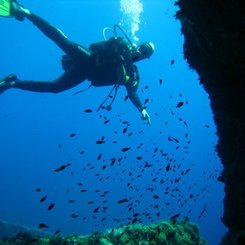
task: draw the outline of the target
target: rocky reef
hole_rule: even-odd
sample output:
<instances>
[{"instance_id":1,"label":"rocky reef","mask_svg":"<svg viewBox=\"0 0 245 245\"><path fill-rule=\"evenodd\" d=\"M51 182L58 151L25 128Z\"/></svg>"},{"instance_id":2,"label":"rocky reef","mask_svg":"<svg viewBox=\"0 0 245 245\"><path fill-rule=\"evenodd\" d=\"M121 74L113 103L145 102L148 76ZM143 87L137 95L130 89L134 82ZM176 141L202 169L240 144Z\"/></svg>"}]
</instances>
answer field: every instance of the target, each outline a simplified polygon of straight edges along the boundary
<instances>
[{"instance_id":1,"label":"rocky reef","mask_svg":"<svg viewBox=\"0 0 245 245\"><path fill-rule=\"evenodd\" d=\"M14 237L21 233L23 234L26 233L30 234L32 236L47 237L52 235L52 233L50 233L43 231L39 229L32 228L25 226L8 222L1 220L0 221L0 239L4 238L5 237Z\"/></svg>"},{"instance_id":2,"label":"rocky reef","mask_svg":"<svg viewBox=\"0 0 245 245\"><path fill-rule=\"evenodd\" d=\"M6 238L0 241L0 245L53 245L73 244L80 245L153 245L205 245L209 243L201 237L200 238L198 227L194 224L187 221L175 221L168 222L164 221L148 225L138 224L123 226L116 229L109 229L103 233L93 233L92 235L82 236L73 235L65 237L60 235L51 236L47 238L25 232L22 232L11 238Z\"/></svg>"},{"instance_id":3,"label":"rocky reef","mask_svg":"<svg viewBox=\"0 0 245 245\"><path fill-rule=\"evenodd\" d=\"M200 77L200 81L209 95L219 138L217 149L218 155L220 156L224 169L220 179L225 185L224 213L222 219L223 223L230 229L222 240L221 244L245 244L245 83L245 6L244 1L216 0L178 0L176 4L178 5L180 9L175 16L180 20L184 37L184 54L190 66L197 71Z\"/></svg>"}]
</instances>

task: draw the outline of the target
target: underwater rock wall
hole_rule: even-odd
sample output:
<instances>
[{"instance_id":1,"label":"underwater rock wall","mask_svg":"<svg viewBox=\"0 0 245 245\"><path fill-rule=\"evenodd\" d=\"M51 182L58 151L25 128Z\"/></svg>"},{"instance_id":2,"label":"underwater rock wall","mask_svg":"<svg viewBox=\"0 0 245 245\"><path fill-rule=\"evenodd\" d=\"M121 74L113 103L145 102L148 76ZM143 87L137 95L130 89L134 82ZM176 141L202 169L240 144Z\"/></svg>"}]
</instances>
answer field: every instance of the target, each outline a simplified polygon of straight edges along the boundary
<instances>
[{"instance_id":1,"label":"underwater rock wall","mask_svg":"<svg viewBox=\"0 0 245 245\"><path fill-rule=\"evenodd\" d=\"M223 239L221 244L245 244L245 44L245 6L244 1L218 0L178 0L177 3L180 9L177 13L177 18L181 21L182 29L185 38L184 47L184 55L191 67L197 71L200 77L200 81L209 95L219 138L217 150L223 164L224 170L220 179L225 185L224 213L222 219L223 223L228 227L229 231Z\"/></svg>"}]
</instances>

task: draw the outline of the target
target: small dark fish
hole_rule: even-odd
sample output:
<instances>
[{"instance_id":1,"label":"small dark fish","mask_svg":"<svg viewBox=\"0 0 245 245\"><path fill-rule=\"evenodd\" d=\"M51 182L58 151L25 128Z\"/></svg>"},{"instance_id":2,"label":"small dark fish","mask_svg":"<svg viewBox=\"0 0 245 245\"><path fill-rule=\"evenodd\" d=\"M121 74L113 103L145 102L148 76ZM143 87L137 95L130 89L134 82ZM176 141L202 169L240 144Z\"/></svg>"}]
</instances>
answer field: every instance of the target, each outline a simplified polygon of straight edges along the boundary
<instances>
[{"instance_id":1,"label":"small dark fish","mask_svg":"<svg viewBox=\"0 0 245 245\"><path fill-rule=\"evenodd\" d=\"M60 233L62 231L58 230L57 230L53 233L56 235Z\"/></svg>"},{"instance_id":2,"label":"small dark fish","mask_svg":"<svg viewBox=\"0 0 245 245\"><path fill-rule=\"evenodd\" d=\"M166 168L167 173L170 169L170 165L169 163L166 167Z\"/></svg>"},{"instance_id":3,"label":"small dark fish","mask_svg":"<svg viewBox=\"0 0 245 245\"><path fill-rule=\"evenodd\" d=\"M163 80L161 78L159 82L160 82L160 85L162 85Z\"/></svg>"},{"instance_id":4,"label":"small dark fish","mask_svg":"<svg viewBox=\"0 0 245 245\"><path fill-rule=\"evenodd\" d=\"M40 203L44 202L47 198L47 195L46 195L40 199Z\"/></svg>"},{"instance_id":5,"label":"small dark fish","mask_svg":"<svg viewBox=\"0 0 245 245\"><path fill-rule=\"evenodd\" d=\"M73 214L72 212L71 217L75 219L75 218L79 217L79 215L74 213Z\"/></svg>"},{"instance_id":6,"label":"small dark fish","mask_svg":"<svg viewBox=\"0 0 245 245\"><path fill-rule=\"evenodd\" d=\"M159 209L159 206L158 205L154 205L154 208Z\"/></svg>"},{"instance_id":7,"label":"small dark fish","mask_svg":"<svg viewBox=\"0 0 245 245\"><path fill-rule=\"evenodd\" d=\"M173 215L170 219L171 223L176 222L176 220L180 215L180 213Z\"/></svg>"},{"instance_id":8,"label":"small dark fish","mask_svg":"<svg viewBox=\"0 0 245 245\"><path fill-rule=\"evenodd\" d=\"M42 190L40 188L36 188L35 190L36 192L40 192Z\"/></svg>"},{"instance_id":9,"label":"small dark fish","mask_svg":"<svg viewBox=\"0 0 245 245\"><path fill-rule=\"evenodd\" d=\"M86 113L91 113L93 111L91 109L87 109L83 111Z\"/></svg>"},{"instance_id":10,"label":"small dark fish","mask_svg":"<svg viewBox=\"0 0 245 245\"><path fill-rule=\"evenodd\" d=\"M72 203L76 202L74 201L76 200L70 200L67 202Z\"/></svg>"},{"instance_id":11,"label":"small dark fish","mask_svg":"<svg viewBox=\"0 0 245 245\"><path fill-rule=\"evenodd\" d=\"M211 127L209 125L205 125L206 129L207 128Z\"/></svg>"},{"instance_id":12,"label":"small dark fish","mask_svg":"<svg viewBox=\"0 0 245 245\"><path fill-rule=\"evenodd\" d=\"M179 102L176 106L176 108L179 108L183 106L184 102L180 101L182 102Z\"/></svg>"},{"instance_id":13,"label":"small dark fish","mask_svg":"<svg viewBox=\"0 0 245 245\"><path fill-rule=\"evenodd\" d=\"M119 200L118 199L117 203L120 204L130 201L126 198L123 199Z\"/></svg>"},{"instance_id":14,"label":"small dark fish","mask_svg":"<svg viewBox=\"0 0 245 245\"><path fill-rule=\"evenodd\" d=\"M48 207L48 211L52 210L54 208L55 204L54 203L50 203L50 205Z\"/></svg>"},{"instance_id":15,"label":"small dark fish","mask_svg":"<svg viewBox=\"0 0 245 245\"><path fill-rule=\"evenodd\" d=\"M48 226L47 225L43 223L39 223L38 228L40 229L44 228L48 228Z\"/></svg>"},{"instance_id":16,"label":"small dark fish","mask_svg":"<svg viewBox=\"0 0 245 245\"><path fill-rule=\"evenodd\" d=\"M139 220L136 218L134 218L131 223L133 224L137 222Z\"/></svg>"},{"instance_id":17,"label":"small dark fish","mask_svg":"<svg viewBox=\"0 0 245 245\"><path fill-rule=\"evenodd\" d=\"M110 165L113 166L115 164L116 160L117 159L113 158L112 157Z\"/></svg>"},{"instance_id":18,"label":"small dark fish","mask_svg":"<svg viewBox=\"0 0 245 245\"><path fill-rule=\"evenodd\" d=\"M126 147L121 149L122 152L126 152L130 150L132 148L130 147Z\"/></svg>"},{"instance_id":19,"label":"small dark fish","mask_svg":"<svg viewBox=\"0 0 245 245\"><path fill-rule=\"evenodd\" d=\"M159 199L159 196L157 195L153 195L154 200L155 199Z\"/></svg>"},{"instance_id":20,"label":"small dark fish","mask_svg":"<svg viewBox=\"0 0 245 245\"><path fill-rule=\"evenodd\" d=\"M126 127L123 129L123 133L126 133L128 129L128 127Z\"/></svg>"},{"instance_id":21,"label":"small dark fish","mask_svg":"<svg viewBox=\"0 0 245 245\"><path fill-rule=\"evenodd\" d=\"M97 160L100 160L102 156L102 153L100 153L97 158Z\"/></svg>"},{"instance_id":22,"label":"small dark fish","mask_svg":"<svg viewBox=\"0 0 245 245\"><path fill-rule=\"evenodd\" d=\"M171 138L177 143L179 143L179 140L173 137Z\"/></svg>"},{"instance_id":23,"label":"small dark fish","mask_svg":"<svg viewBox=\"0 0 245 245\"><path fill-rule=\"evenodd\" d=\"M108 122L111 120L107 119L109 120L104 121L104 124L110 123Z\"/></svg>"},{"instance_id":24,"label":"small dark fish","mask_svg":"<svg viewBox=\"0 0 245 245\"><path fill-rule=\"evenodd\" d=\"M173 141L171 137L169 135L168 137L168 141Z\"/></svg>"},{"instance_id":25,"label":"small dark fish","mask_svg":"<svg viewBox=\"0 0 245 245\"><path fill-rule=\"evenodd\" d=\"M71 165L70 163L62 165L61 166L54 170L54 172L57 172L62 171L67 167Z\"/></svg>"},{"instance_id":26,"label":"small dark fish","mask_svg":"<svg viewBox=\"0 0 245 245\"><path fill-rule=\"evenodd\" d=\"M93 212L94 213L98 213L100 207L98 207L94 209Z\"/></svg>"},{"instance_id":27,"label":"small dark fish","mask_svg":"<svg viewBox=\"0 0 245 245\"><path fill-rule=\"evenodd\" d=\"M147 98L144 102L144 104L148 103L149 102L149 98Z\"/></svg>"},{"instance_id":28,"label":"small dark fish","mask_svg":"<svg viewBox=\"0 0 245 245\"><path fill-rule=\"evenodd\" d=\"M62 147L60 143L58 146L59 149Z\"/></svg>"},{"instance_id":29,"label":"small dark fish","mask_svg":"<svg viewBox=\"0 0 245 245\"><path fill-rule=\"evenodd\" d=\"M76 134L75 133L71 133L70 136L71 138L76 136Z\"/></svg>"},{"instance_id":30,"label":"small dark fish","mask_svg":"<svg viewBox=\"0 0 245 245\"><path fill-rule=\"evenodd\" d=\"M149 164L146 160L144 167L145 168L153 167L152 166L152 164Z\"/></svg>"},{"instance_id":31,"label":"small dark fish","mask_svg":"<svg viewBox=\"0 0 245 245\"><path fill-rule=\"evenodd\" d=\"M106 142L103 140L98 140L97 139L96 144L104 144Z\"/></svg>"},{"instance_id":32,"label":"small dark fish","mask_svg":"<svg viewBox=\"0 0 245 245\"><path fill-rule=\"evenodd\" d=\"M173 58L171 61L171 65L172 65L176 62L175 61Z\"/></svg>"}]
</instances>

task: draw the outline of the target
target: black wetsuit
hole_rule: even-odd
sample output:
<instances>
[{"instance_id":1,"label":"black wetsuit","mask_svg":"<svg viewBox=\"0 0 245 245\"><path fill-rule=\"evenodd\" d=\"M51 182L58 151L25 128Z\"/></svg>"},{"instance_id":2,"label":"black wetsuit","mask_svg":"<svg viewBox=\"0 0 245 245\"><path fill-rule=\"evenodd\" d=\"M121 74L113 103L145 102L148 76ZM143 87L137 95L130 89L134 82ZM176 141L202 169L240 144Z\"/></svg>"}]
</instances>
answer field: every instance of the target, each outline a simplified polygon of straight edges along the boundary
<instances>
[{"instance_id":1,"label":"black wetsuit","mask_svg":"<svg viewBox=\"0 0 245 245\"><path fill-rule=\"evenodd\" d=\"M143 106L136 92L139 84L139 78L137 68L134 63L138 59L134 59L131 53L129 46L125 40L119 37L117 38L111 38L107 41L97 43L90 45L88 49L78 44L71 41L58 29L52 26L47 22L33 13L26 17L43 32L48 37L52 40L67 54L63 56L62 60L64 71L64 73L54 81L47 81L17 80L14 87L20 89L38 92L46 92L57 93L72 88L87 79L90 80L93 86L102 86L119 84L126 87L129 97L133 104L142 112Z\"/></svg>"}]
</instances>

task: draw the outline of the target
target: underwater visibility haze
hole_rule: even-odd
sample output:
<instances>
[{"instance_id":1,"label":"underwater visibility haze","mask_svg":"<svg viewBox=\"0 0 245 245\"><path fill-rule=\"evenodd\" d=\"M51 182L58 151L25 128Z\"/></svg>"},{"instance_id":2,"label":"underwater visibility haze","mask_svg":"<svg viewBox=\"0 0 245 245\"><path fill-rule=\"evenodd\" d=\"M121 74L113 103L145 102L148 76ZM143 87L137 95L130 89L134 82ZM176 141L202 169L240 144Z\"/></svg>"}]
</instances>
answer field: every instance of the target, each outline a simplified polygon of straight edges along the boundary
<instances>
[{"instance_id":1,"label":"underwater visibility haze","mask_svg":"<svg viewBox=\"0 0 245 245\"><path fill-rule=\"evenodd\" d=\"M29 92L16 89L11 89L0 95L0 192L1 196L0 219L9 222L37 228L42 224L48 226L42 230L53 233L58 230L64 234L86 234L136 222L146 224L163 220L168 220L176 214L180 220L188 218L199 226L201 235L211 244L217 244L226 230L220 219L223 211L223 185L217 180L223 168L215 150L217 137L208 95L200 84L198 75L188 66L183 56L183 40L180 24L174 17L177 8L172 0L102 0L72 0L32 1L24 0L20 3L63 31L68 38L86 47L103 40L102 29L118 24L123 28L133 43L150 42L154 43L155 51L151 58L137 62L140 76L139 95L147 108L151 118L151 125L146 123L129 100L125 100L126 92L124 87L119 88L110 111L102 110L96 111L110 91L111 87L92 87L85 91L73 96L78 91L89 87L90 82L86 81L71 89L58 94ZM22 79L51 80L62 74L61 59L63 52L28 20L20 22L12 18L0 18L0 27L5 32L1 36L1 61L0 78L13 73ZM110 104L110 97L104 105Z\"/></svg>"}]
</instances>

